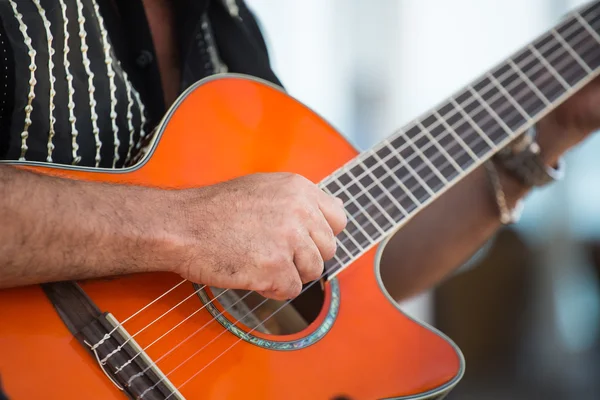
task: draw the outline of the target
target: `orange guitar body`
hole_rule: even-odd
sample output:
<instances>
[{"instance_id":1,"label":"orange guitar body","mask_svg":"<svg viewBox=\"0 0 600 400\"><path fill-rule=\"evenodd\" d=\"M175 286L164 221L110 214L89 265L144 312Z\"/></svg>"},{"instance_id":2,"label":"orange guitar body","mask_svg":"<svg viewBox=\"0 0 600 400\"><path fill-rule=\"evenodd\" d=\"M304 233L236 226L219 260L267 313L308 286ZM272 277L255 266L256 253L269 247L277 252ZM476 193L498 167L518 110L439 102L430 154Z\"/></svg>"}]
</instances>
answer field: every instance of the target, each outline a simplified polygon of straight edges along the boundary
<instances>
[{"instance_id":1,"label":"orange guitar body","mask_svg":"<svg viewBox=\"0 0 600 400\"><path fill-rule=\"evenodd\" d=\"M461 352L443 335L406 317L388 296L380 281L377 267L381 246L370 251L325 285L325 304L318 318L302 332L279 336L251 332L257 341L242 340L215 319L207 307L147 349L147 355L155 361L204 325L209 324L159 362L157 366L186 399L333 399L337 397L356 399L407 398L413 399L440 399L459 381L464 369ZM335 130L315 114L279 90L251 78L229 75L203 81L182 95L162 122L151 151L137 166L122 170L100 170L62 167L55 165L18 165L44 173L78 179L164 187L197 187L257 172L285 171L299 173L317 183L356 155L357 151ZM10 399L104 399L123 399L127 397L104 374L97 362L71 334L39 286L0 291L0 379ZM121 322L181 281L179 276L168 274L143 274L81 282L81 286L98 307ZM198 296L194 296L134 337L140 347L145 347L204 305ZM197 289L187 282L122 326L131 334L137 332ZM294 349L267 348L264 343L290 342L309 337L320 329L325 334ZM182 363L203 346L207 346L186 362ZM241 330L250 331L239 323Z\"/></svg>"}]
</instances>

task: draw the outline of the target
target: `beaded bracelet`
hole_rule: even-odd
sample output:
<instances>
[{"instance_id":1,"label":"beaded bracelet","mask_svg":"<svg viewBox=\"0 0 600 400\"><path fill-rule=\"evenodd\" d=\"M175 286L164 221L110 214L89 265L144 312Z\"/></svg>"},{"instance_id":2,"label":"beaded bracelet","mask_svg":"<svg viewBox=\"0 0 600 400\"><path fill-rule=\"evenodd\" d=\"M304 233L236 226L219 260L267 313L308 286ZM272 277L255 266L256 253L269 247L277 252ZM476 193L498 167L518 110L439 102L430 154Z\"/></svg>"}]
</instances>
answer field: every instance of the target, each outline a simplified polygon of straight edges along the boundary
<instances>
[{"instance_id":1,"label":"beaded bracelet","mask_svg":"<svg viewBox=\"0 0 600 400\"><path fill-rule=\"evenodd\" d=\"M489 180L493 190L495 198L500 214L500 220L502 224L507 225L515 223L519 221L524 208L524 203L521 199L517 201L514 209L510 210L507 204L506 198L496 167L492 161L486 161L485 166L488 174Z\"/></svg>"}]
</instances>

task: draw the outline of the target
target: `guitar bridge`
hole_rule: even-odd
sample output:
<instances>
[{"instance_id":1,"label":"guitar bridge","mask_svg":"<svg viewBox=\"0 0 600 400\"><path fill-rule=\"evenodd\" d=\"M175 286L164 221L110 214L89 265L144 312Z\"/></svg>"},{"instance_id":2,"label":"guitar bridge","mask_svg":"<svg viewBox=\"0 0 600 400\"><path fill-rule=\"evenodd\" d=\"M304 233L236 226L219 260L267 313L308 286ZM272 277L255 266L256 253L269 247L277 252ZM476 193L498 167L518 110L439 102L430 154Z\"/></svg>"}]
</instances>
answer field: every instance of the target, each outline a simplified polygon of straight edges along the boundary
<instances>
[{"instance_id":1,"label":"guitar bridge","mask_svg":"<svg viewBox=\"0 0 600 400\"><path fill-rule=\"evenodd\" d=\"M181 394L146 354L131 335L126 331L110 313L104 313L80 330L78 335L95 357L103 371L115 385L132 399L155 400L163 400L168 399L185 400Z\"/></svg>"}]
</instances>

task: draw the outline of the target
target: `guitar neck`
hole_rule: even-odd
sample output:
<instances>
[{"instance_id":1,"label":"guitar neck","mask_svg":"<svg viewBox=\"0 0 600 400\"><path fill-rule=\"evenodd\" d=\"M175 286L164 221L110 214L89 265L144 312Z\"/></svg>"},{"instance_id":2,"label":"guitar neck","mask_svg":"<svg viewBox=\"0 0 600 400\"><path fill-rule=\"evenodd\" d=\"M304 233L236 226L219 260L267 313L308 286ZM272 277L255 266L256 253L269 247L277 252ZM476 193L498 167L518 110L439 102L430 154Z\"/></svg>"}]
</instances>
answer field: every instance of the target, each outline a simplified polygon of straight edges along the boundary
<instances>
[{"instance_id":1,"label":"guitar neck","mask_svg":"<svg viewBox=\"0 0 600 400\"><path fill-rule=\"evenodd\" d=\"M432 201L514 139L596 76L600 66L600 1L595 1L572 13L560 23L436 107L372 148L364 152L321 182L323 190L344 200L348 221L346 228L337 238L338 249L334 258L325 263L330 279L403 224Z\"/></svg>"}]
</instances>

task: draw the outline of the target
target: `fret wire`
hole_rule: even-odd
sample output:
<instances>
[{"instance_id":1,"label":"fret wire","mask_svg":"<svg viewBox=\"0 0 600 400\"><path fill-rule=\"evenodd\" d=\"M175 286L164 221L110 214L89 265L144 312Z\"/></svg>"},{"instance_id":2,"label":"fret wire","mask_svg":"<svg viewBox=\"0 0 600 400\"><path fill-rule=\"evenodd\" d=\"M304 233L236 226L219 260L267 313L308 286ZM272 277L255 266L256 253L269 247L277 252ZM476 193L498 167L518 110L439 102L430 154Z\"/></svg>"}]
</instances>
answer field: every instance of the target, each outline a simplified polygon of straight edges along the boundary
<instances>
[{"instance_id":1,"label":"fret wire","mask_svg":"<svg viewBox=\"0 0 600 400\"><path fill-rule=\"evenodd\" d=\"M390 154L382 159L377 153L372 154L380 160L374 166L380 166L384 168L393 173L403 166L404 162L400 163L396 166L390 169L385 163L385 161L389 161L393 158L395 159L399 159L403 161L402 159L398 158L396 154L390 150ZM373 188L376 183L376 181L366 187L367 191ZM367 172L366 171L360 175L358 179L362 179L366 176ZM418 203L420 203L409 190L409 195ZM408 191L405 185L399 181L400 185ZM406 159L408 160L412 160L414 155ZM389 175L385 174L381 178L385 178ZM340 193L339 189L336 193ZM389 176L394 177L394 174ZM363 194L362 191L359 195ZM403 149L407 149L404 146ZM432 145L430 143L428 146ZM370 150L371 152L374 150Z\"/></svg>"},{"instance_id":2,"label":"fret wire","mask_svg":"<svg viewBox=\"0 0 600 400\"><path fill-rule=\"evenodd\" d=\"M535 66L539 68L532 68L526 72L531 75L531 79L534 84L538 86L544 95L550 102L554 102L560 95L564 90L562 85L546 67L542 64L538 62L539 63ZM528 67L528 64L524 65Z\"/></svg>"},{"instance_id":3,"label":"fret wire","mask_svg":"<svg viewBox=\"0 0 600 400\"><path fill-rule=\"evenodd\" d=\"M402 163L395 167L391 169L384 163L381 166L390 172L388 172L382 176L386 177L389 176L398 183L400 187L404 188L405 194L409 195L414 202L416 207L423 203L416 199L416 198L412 193L412 189L416 188L417 186L414 187L410 190L406 187L402 181L397 179L397 176L393 173L397 170L402 167ZM366 191L370 189L376 184L376 181L366 187ZM381 158L375 153L374 155L381 160ZM363 193L361 192L359 195ZM423 185L418 184L421 186Z\"/></svg>"},{"instance_id":4,"label":"fret wire","mask_svg":"<svg viewBox=\"0 0 600 400\"><path fill-rule=\"evenodd\" d=\"M356 220L349 221L347 225L345 231L350 238L351 238L353 242L357 243L363 250L369 247L372 242L366 235L362 233L363 231L358 228ZM359 235L363 236L365 240L360 242L357 237ZM351 229L350 223L356 226L356 229Z\"/></svg>"},{"instance_id":5,"label":"fret wire","mask_svg":"<svg viewBox=\"0 0 600 400\"><path fill-rule=\"evenodd\" d=\"M540 61L544 64L550 73L556 77L557 79L563 86L566 89L570 88L570 86L554 68L545 58L534 46L530 44L528 47L534 54L538 59Z\"/></svg>"},{"instance_id":6,"label":"fret wire","mask_svg":"<svg viewBox=\"0 0 600 400\"><path fill-rule=\"evenodd\" d=\"M513 104L513 105L521 114L526 120L527 122L531 122L533 118L530 118L528 114L514 98L508 93L504 87L491 73L487 73L487 75L490 79L504 96L507 100Z\"/></svg>"},{"instance_id":7,"label":"fret wire","mask_svg":"<svg viewBox=\"0 0 600 400\"><path fill-rule=\"evenodd\" d=\"M509 135L510 136L514 133L512 129L507 126L501 118L477 92L472 86L467 86L468 90L478 98L483 104L483 105L498 122L502 125L505 130Z\"/></svg>"},{"instance_id":8,"label":"fret wire","mask_svg":"<svg viewBox=\"0 0 600 400\"><path fill-rule=\"evenodd\" d=\"M369 244L369 245L375 242L378 239L375 237L373 237L365 231L361 224L355 219L359 214L346 213L348 221L355 225L357 228L363 235ZM360 212L360 208L354 201L353 197L348 194L348 199L356 205L358 211ZM334 196L341 193L340 191L336 191L336 194L329 192L330 195ZM343 191L343 186L340 181L338 185ZM349 230L346 231L350 234L352 233ZM365 247L361 245L361 247Z\"/></svg>"},{"instance_id":9,"label":"fret wire","mask_svg":"<svg viewBox=\"0 0 600 400\"><path fill-rule=\"evenodd\" d=\"M586 27L582 25L578 19L574 19L570 27L565 29L563 32L559 32L565 40L581 58L587 65L594 69L600 67L600 57L598 57L598 42L594 36L590 34ZM571 29L573 26L577 26L581 28L582 32L580 32L576 35L572 35ZM595 54L594 58L588 62L588 57L589 55L588 50L590 50L593 49ZM598 15L592 20L595 21L600 19L600 15ZM579 40L581 36L586 40ZM584 33L587 35L582 35Z\"/></svg>"},{"instance_id":10,"label":"fret wire","mask_svg":"<svg viewBox=\"0 0 600 400\"><path fill-rule=\"evenodd\" d=\"M354 244L359 250L359 253L365 251L365 247L354 237L358 232L354 231L354 232L350 230L348 223L343 231L346 235ZM364 236L367 243L367 248L371 244L370 237L365 231L363 231L358 223L354 218L354 216L349 216L349 213L345 213L349 218L349 222L356 226L358 230ZM341 243L345 243L338 238L340 237L336 237L336 240ZM326 187L325 190L331 195L333 195ZM345 251L348 253L351 255L351 252Z\"/></svg>"},{"instance_id":11,"label":"fret wire","mask_svg":"<svg viewBox=\"0 0 600 400\"><path fill-rule=\"evenodd\" d=\"M583 67L579 63L576 58L574 58L566 47L558 39L553 36L550 36L544 39L544 42L551 42L552 44L549 49L539 52L553 67L556 72L566 81L569 86L574 86L582 79L589 75ZM562 50L564 51L562 58L557 58L552 55ZM543 42L538 42L533 44L536 46L541 46ZM566 59L568 63L561 63L561 59ZM556 61L550 62L550 61L553 57ZM556 65L561 64L562 66Z\"/></svg>"},{"instance_id":12,"label":"fret wire","mask_svg":"<svg viewBox=\"0 0 600 400\"><path fill-rule=\"evenodd\" d=\"M551 31L553 35L574 58L589 75L592 71L589 67L573 49L555 29L552 29Z\"/></svg>"},{"instance_id":13,"label":"fret wire","mask_svg":"<svg viewBox=\"0 0 600 400\"><path fill-rule=\"evenodd\" d=\"M598 43L600 43L600 36L582 16L578 13L575 16L581 23L584 29L585 29L595 38Z\"/></svg>"},{"instance_id":14,"label":"fret wire","mask_svg":"<svg viewBox=\"0 0 600 400\"><path fill-rule=\"evenodd\" d=\"M431 195L436 194L432 190L419 176L409 164L406 160L400 158L405 165L407 169L411 173L412 177L416 179L422 186ZM394 148L393 147L387 139L384 139L383 143L389 147L387 148L390 148L392 152L398 154L396 155L400 156L400 153Z\"/></svg>"},{"instance_id":15,"label":"fret wire","mask_svg":"<svg viewBox=\"0 0 600 400\"><path fill-rule=\"evenodd\" d=\"M453 98L452 97L452 102L453 106L457 109L467 123L467 126L470 126L476 134L476 137L486 143L491 149L496 148L494 144L473 119L470 114ZM464 142L468 149L468 153L474 162L475 161L479 160L480 157L472 150L468 142ZM494 118L490 115L490 117L485 117L485 123ZM470 144L472 145L479 144L479 140L477 141ZM477 109L477 114L479 111Z\"/></svg>"},{"instance_id":16,"label":"fret wire","mask_svg":"<svg viewBox=\"0 0 600 400\"><path fill-rule=\"evenodd\" d=\"M382 181L381 177L378 182L378 178L370 172L373 168L369 169L363 162L360 162L359 165L363 166L365 170L368 174L373 180L373 182L366 190L370 190L370 188L376 186L370 186L372 185L379 184L380 187L382 191L382 194L385 194L399 210L403 213L405 217L409 215L406 209L399 203L398 203L396 199L383 184L378 183ZM377 164L381 161L377 161L376 165L380 166L388 171L390 170L385 163ZM382 160L377 153L370 149L366 151L370 152L375 157L379 160ZM399 221L394 221L395 224Z\"/></svg>"},{"instance_id":17,"label":"fret wire","mask_svg":"<svg viewBox=\"0 0 600 400\"><path fill-rule=\"evenodd\" d=\"M417 210L421 207L423 203L417 201L415 204L416 208L415 210ZM432 176L434 175L433 171L424 179L427 179ZM465 169L461 168L459 172L459 175L463 174ZM405 193L410 194L412 190L405 189ZM379 158L377 154L375 152L375 157ZM395 177L395 174L391 174L392 177ZM478 138L477 136L476 140L480 140L479 136ZM442 153L439 153L435 155L438 156ZM400 167L400 163L399 166L393 169L396 169ZM416 188L417 186L416 184L415 187L411 188L412 189ZM407 186L401 185L405 188ZM387 165L386 167L384 163L384 167L387 168ZM446 163L448 162L447 160Z\"/></svg>"},{"instance_id":18,"label":"fret wire","mask_svg":"<svg viewBox=\"0 0 600 400\"><path fill-rule=\"evenodd\" d=\"M516 70L518 74L522 74L522 72L520 68L517 68ZM541 101L542 100L545 100L545 96L540 96ZM513 63L511 64L516 66L517 65L513 62L511 61L513 60L509 60ZM350 238L352 238L351 234L350 236L349 234ZM379 157L378 156L377 154L377 157L378 158L381 158ZM431 176L432 176L432 174L428 175ZM432 143L428 144L431 145L431 144ZM529 82L531 82L530 80ZM527 80L528 80L528 79L527 78ZM463 114L464 114L464 113L463 112ZM467 115L468 115L468 114L467 113ZM443 120L443 119L442 118L442 120ZM446 123L446 125L447 125L447 124ZM435 141L434 140L434 142L435 142ZM495 147L495 146L494 145L494 147ZM385 164L384 163L384 165L385 165ZM433 172L433 171L432 170L432 172ZM362 185L361 184L361 186L362 186ZM417 207L418 207L418 206L417 205ZM358 226L358 225L357 224L357 226ZM361 245L361 247L362 247L362 246Z\"/></svg>"},{"instance_id":19,"label":"fret wire","mask_svg":"<svg viewBox=\"0 0 600 400\"><path fill-rule=\"evenodd\" d=\"M473 128L486 143L493 149L497 149L497 146L489 137L479 126L474 120L471 113L467 112L463 106L456 101L455 97L451 97L451 101L458 111ZM486 107L482 104L473 110L473 115L476 115ZM494 119L493 115L489 114L489 118L486 117L485 122L487 122ZM474 161L478 159L478 156L471 151L471 153L474 157ZM492 99L496 100L496 96ZM497 96L501 95L498 92Z\"/></svg>"},{"instance_id":20,"label":"fret wire","mask_svg":"<svg viewBox=\"0 0 600 400\"><path fill-rule=\"evenodd\" d=\"M345 243L347 243L348 242L341 241L337 235L336 237L336 242L338 243L338 247L343 249L343 250L348 256L352 258L354 256L350 250L346 247ZM353 241L358 251L358 255L359 254L365 249L361 246L357 242ZM346 230L345 230L341 233L345 233L345 236L352 238L352 235ZM337 249L336 252L337 254Z\"/></svg>"},{"instance_id":21,"label":"fret wire","mask_svg":"<svg viewBox=\"0 0 600 400\"><path fill-rule=\"evenodd\" d=\"M356 226L357 228L365 238L367 240L368 244L369 245L370 245L376 241L377 241L377 238L374 238L369 235L358 222L355 218L360 215L358 214L351 214L347 212L346 211L346 216L348 220L348 222L350 222ZM353 236L352 232L346 228L345 230L347 234L347 236ZM360 246L364 251L365 247L366 246L360 245ZM360 209L357 210L360 212Z\"/></svg>"},{"instance_id":22,"label":"fret wire","mask_svg":"<svg viewBox=\"0 0 600 400\"><path fill-rule=\"evenodd\" d=\"M449 183L443 175L431 162L415 144L413 140L407 135L405 135L405 140L409 141L409 144L421 159L427 164L443 183ZM392 147L388 141L388 148ZM433 190L431 194L434 194Z\"/></svg>"},{"instance_id":23,"label":"fret wire","mask_svg":"<svg viewBox=\"0 0 600 400\"><path fill-rule=\"evenodd\" d=\"M406 186L402 181L402 180L398 178L394 172L399 169L404 162L400 160L401 162L396 167L390 168L383 159L381 159L377 153L373 152L374 156L379 160L378 163L386 170L386 174L380 179L382 180L388 176L392 178L399 186L411 199L414 203L417 208L419 204L421 204L419 200L413 195L412 190L409 190ZM392 151L388 157L393 155L397 160L398 158ZM390 147L386 145L388 148ZM390 158L386 158L386 160Z\"/></svg>"},{"instance_id":24,"label":"fret wire","mask_svg":"<svg viewBox=\"0 0 600 400\"><path fill-rule=\"evenodd\" d=\"M520 68L515 64L513 60L509 58L508 62L513 70L517 72L517 73L526 83L537 95L546 105L546 106L550 106L551 104L547 98L546 97L529 78L527 75L522 72L521 68Z\"/></svg>"},{"instance_id":25,"label":"fret wire","mask_svg":"<svg viewBox=\"0 0 600 400\"><path fill-rule=\"evenodd\" d=\"M461 171L462 169L450 155L444 147L440 144L438 140L434 138L427 128L425 128L421 121L417 121L418 125L422 131L424 131L429 140L433 143L438 150L443 153L446 159L451 163L453 167L455 167L457 171ZM449 128L446 123L442 122L448 128ZM439 118L439 113L438 116Z\"/></svg>"},{"instance_id":26,"label":"fret wire","mask_svg":"<svg viewBox=\"0 0 600 400\"><path fill-rule=\"evenodd\" d=\"M581 41L589 36L583 34L585 33L589 33L584 26L579 26L581 27L576 29L581 31L576 35L572 38L578 41L574 44L579 44ZM554 52L549 55L548 60L554 60L560 55L561 55L568 50L563 46L561 51ZM542 52L546 51L548 46L552 43L549 43L539 50ZM564 32L564 34L568 35L572 33L572 28ZM562 59L558 62L565 61L569 60L562 60ZM573 46L569 44L572 49ZM575 24L574 27L578 27ZM587 49L587 47L584 48ZM594 43L597 44L599 43Z\"/></svg>"},{"instance_id":27,"label":"fret wire","mask_svg":"<svg viewBox=\"0 0 600 400\"><path fill-rule=\"evenodd\" d=\"M497 71L493 73L497 80L516 101L518 101L521 107L532 119L540 112L547 108L547 105L544 100L537 95L526 82L512 66L510 63L506 63L504 67L505 71L511 71L510 75L506 79L499 76ZM519 82L515 85L511 85L514 81Z\"/></svg>"},{"instance_id":28,"label":"fret wire","mask_svg":"<svg viewBox=\"0 0 600 400\"><path fill-rule=\"evenodd\" d=\"M399 187L403 188L405 192L417 206L423 203L415 197L412 193L412 189L418 188L416 186L410 189L402 182L395 173L396 171L406 165L406 162L402 159L395 156L395 158L401 161L403 161L396 166L391 169L385 162L379 165L388 171L382 177L382 181L384 177L385 178L390 177L399 185ZM374 186L376 182L374 182L365 188L368 190ZM375 157L376 157L380 160L382 160L377 153L374 153ZM418 183L421 188L423 184ZM386 157L386 159L390 159Z\"/></svg>"},{"instance_id":29,"label":"fret wire","mask_svg":"<svg viewBox=\"0 0 600 400\"><path fill-rule=\"evenodd\" d=\"M432 176L434 175L433 170L432 173L428 175L427 179ZM412 190L408 190L408 188L405 193L411 193ZM476 140L480 140L481 138L477 137ZM439 153L435 156L439 156L441 154ZM420 206L416 204L417 209ZM379 158L377 154L374 155ZM416 202L420 204L422 203L418 202Z\"/></svg>"},{"instance_id":30,"label":"fret wire","mask_svg":"<svg viewBox=\"0 0 600 400\"><path fill-rule=\"evenodd\" d=\"M384 230L374 221L370 215L366 210L346 189L346 185L342 184L336 177L336 179L341 188L348 196L350 201L352 201L359 210L369 221L376 229L380 231L380 234L384 234ZM360 226L355 219L354 222L356 222L358 226ZM370 235L367 236L370 237Z\"/></svg>"},{"instance_id":31,"label":"fret wire","mask_svg":"<svg viewBox=\"0 0 600 400\"><path fill-rule=\"evenodd\" d=\"M338 254L334 254L333 260L337 261L341 267L345 266L346 264L343 262L341 260L337 255Z\"/></svg>"},{"instance_id":32,"label":"fret wire","mask_svg":"<svg viewBox=\"0 0 600 400\"><path fill-rule=\"evenodd\" d=\"M392 173L389 173L383 176L385 176L389 174L391 177L396 178L396 176L393 172L401 167L401 164L396 167L390 170L385 163L381 165ZM411 195L412 198L416 200L416 198L411 194L412 190L408 190L404 184L400 181L397 181L397 179L393 179L396 180L404 189L405 187L405 192L410 195ZM374 183L370 185L365 189L370 189L376 183L374 182ZM377 153L373 154L378 158L381 159L378 155ZM439 157L442 153L438 153L435 158ZM431 173L426 179L429 177L433 176ZM428 146L432 146L432 143L429 143ZM416 203L421 203L421 202L417 200ZM480 139L479 137L476 139ZM494 147L498 147L496 146L494 145ZM461 170L463 169L462 167Z\"/></svg>"},{"instance_id":33,"label":"fret wire","mask_svg":"<svg viewBox=\"0 0 600 400\"><path fill-rule=\"evenodd\" d=\"M497 146L492 142L489 139L472 119L469 113L467 113L453 98L452 101L456 108L454 112L449 115L454 115L459 111L468 121L469 119L475 130L479 132L481 137L493 148L497 148ZM444 118L440 116L438 112L434 111L437 116L438 121L437 124L443 124L448 130L440 137L444 137L449 134L454 134L456 126L461 124L465 121L459 121L451 127L447 124ZM478 158L460 136L456 136L457 140L461 142L467 147L462 150L469 152L473 155L474 161ZM387 168L385 162L392 156L391 154L382 159L377 155L384 163L376 165L382 165ZM472 111L479 111L483 109L483 105L480 105ZM485 121L494 120L493 116L491 115L485 119ZM428 144L423 148L425 149L435 144L433 142ZM408 146L408 144L400 148L400 150L405 150ZM366 172L358 176L359 179L365 176ZM416 138L425 134L425 130L419 135L414 137ZM412 160L413 155L409 160ZM366 152L363 157L367 155ZM500 94L496 95L500 97ZM455 147L453 146L449 148Z\"/></svg>"},{"instance_id":34,"label":"fret wire","mask_svg":"<svg viewBox=\"0 0 600 400\"><path fill-rule=\"evenodd\" d=\"M360 252L364 251L365 248L355 239L353 234L348 230L345 229L344 232L346 233L346 237L348 237L356 246L360 251ZM341 243L343 242L336 237L336 241L337 240Z\"/></svg>"},{"instance_id":35,"label":"fret wire","mask_svg":"<svg viewBox=\"0 0 600 400\"><path fill-rule=\"evenodd\" d=\"M473 162L474 161L478 160L478 157L472 150L468 145L456 131L456 127L464 121L459 120L458 122L454 124L450 127L446 121L439 113L437 110L434 110L434 114L441 123L448 131L450 135L454 137L459 144L463 144L459 146L472 158ZM456 112L452 115L458 113L462 115L460 107L456 107L457 103L452 96L450 100L455 107ZM463 169L461 166L461 171Z\"/></svg>"},{"instance_id":36,"label":"fret wire","mask_svg":"<svg viewBox=\"0 0 600 400\"><path fill-rule=\"evenodd\" d=\"M524 73L522 68L518 65L511 59L510 62L515 66L518 73L523 76L527 78L527 81L532 83L532 85L541 96L541 100L547 101L546 96L541 93L537 87ZM528 73L536 72L544 66L545 62L535 64L530 70L527 70ZM494 143L490 141L488 137L481 131L475 123L475 128L481 133L483 134L485 139L492 147L496 147ZM532 55L527 57L520 62L528 62L537 59L535 55L532 50ZM434 125L429 128L434 128L441 124L444 119L440 117L438 113L439 121ZM463 111L461 106L457 107L461 110L461 115L466 115L468 119L474 122L470 116ZM479 112L483 107L482 103L472 112ZM466 107L475 101L475 99L471 97L468 103L465 104ZM449 118L454 115L460 111L456 110L453 113L448 115ZM490 99L495 101L500 94L498 94ZM488 84L485 89L491 88L494 85ZM360 158L364 158L365 154L362 154L357 157ZM505 78L507 74L503 74L500 78L501 79ZM547 43L542 50L549 46ZM509 89L513 87L515 83L509 87ZM418 135L415 139L421 138ZM380 145L384 145L381 142ZM578 36L582 35L580 33Z\"/></svg>"},{"instance_id":37,"label":"fret wire","mask_svg":"<svg viewBox=\"0 0 600 400\"><path fill-rule=\"evenodd\" d=\"M455 128L465 122L461 120L454 124L450 127L446 122L444 118L440 116L438 112L434 111L437 116L438 121L435 126L442 124L448 129L441 137L444 137L449 134L453 135L457 140L461 142L467 147L462 149L472 155L473 159L477 160L478 158L460 136L455 136ZM466 119L471 121L474 129L479 132L482 138L493 148L498 148L487 136L472 119L472 117L452 98L453 103L457 109L449 116L452 116L460 112ZM472 111L477 113L485 107L479 102L479 106ZM391 154L382 159L377 154L377 157L384 161L383 166L385 166L385 161L389 160L392 156ZM485 121L494 120L493 116L489 114L490 118L486 117ZM409 145L408 143L399 149L401 151L406 149ZM360 179L367 175L366 174L366 172L356 177ZM367 153L363 153L359 159L360 160L367 156ZM419 138L426 133L422 132L414 138ZM433 143L427 143L429 144L423 148L425 149L433 145ZM501 95L499 93L491 99L495 99ZM412 160L415 154L413 154L408 160ZM471 101L466 105L471 104L474 100L470 99ZM397 170L396 168L391 171ZM377 166L381 166L378 163ZM454 146L448 147L453 148Z\"/></svg>"},{"instance_id":38,"label":"fret wire","mask_svg":"<svg viewBox=\"0 0 600 400\"><path fill-rule=\"evenodd\" d=\"M568 88L566 92L567 93L569 93L573 91L575 89L571 88ZM545 100L545 96L540 96L541 101L542 100ZM519 68L517 68L518 73L521 74L521 69ZM464 175L464 170L463 173L459 173L459 177L461 175ZM419 207L421 206L417 206L417 209L421 208ZM562 94L561 97L565 95L566 94ZM343 263L341 263L342 268L343 267ZM511 64L516 65L514 62ZM337 270L336 272L338 272ZM431 177L431 174L430 175Z\"/></svg>"},{"instance_id":39,"label":"fret wire","mask_svg":"<svg viewBox=\"0 0 600 400\"><path fill-rule=\"evenodd\" d=\"M537 73L538 72L543 69L546 65L545 63L536 63L531 69L527 70L528 73L533 74ZM551 76L555 76L554 75L547 67L546 69ZM531 51L533 59L537 59L537 56L532 52ZM527 59L528 62L532 60ZM539 77L543 77L543 75Z\"/></svg>"},{"instance_id":40,"label":"fret wire","mask_svg":"<svg viewBox=\"0 0 600 400\"><path fill-rule=\"evenodd\" d=\"M352 176L351 182L357 185L361 191L354 197L357 198L361 196L365 195L371 199L373 205L381 211L383 216L387 218L393 227L396 222L375 199L371 194L370 191L365 188L359 180L355 178L353 174L352 175L348 168L344 168L347 175ZM378 182L375 179L374 183ZM382 230L382 233L386 231Z\"/></svg>"},{"instance_id":41,"label":"fret wire","mask_svg":"<svg viewBox=\"0 0 600 400\"><path fill-rule=\"evenodd\" d=\"M364 250L375 241L378 239L376 238L371 238L362 227L354 218L360 214L356 214L352 215L346 211L347 219L348 217L348 222L353 224L357 228L352 231L348 228L349 224L347 224L345 230L348 236L353 238L352 239ZM367 247L360 243L355 239L355 234L359 233L364 236L367 244Z\"/></svg>"},{"instance_id":42,"label":"fret wire","mask_svg":"<svg viewBox=\"0 0 600 400\"><path fill-rule=\"evenodd\" d=\"M347 237L349 237L352 242L361 250L359 251L364 251L365 247L354 238L355 234L349 230L347 225L344 231ZM361 228L357 221L353 218L355 217L346 213L348 217L355 226L359 229L367 241L369 245L371 244L369 238L370 240L370 236L363 230ZM321 189L329 193L332 197L334 195L331 191L330 192L326 186ZM338 237L335 239L339 241Z\"/></svg>"},{"instance_id":43,"label":"fret wire","mask_svg":"<svg viewBox=\"0 0 600 400\"><path fill-rule=\"evenodd\" d=\"M542 58L542 62L540 65L539 63L534 65L530 70L527 70L527 72L531 72L532 71L536 72L540 69L541 69L543 65L547 65L547 62L543 59ZM532 55L522 60L519 64L525 62L526 62L533 60L538 59L540 58L535 55L534 51L532 51ZM523 69L512 60L509 61L518 68L515 69L519 72L518 73L526 77L527 76L523 73ZM473 124L474 122L468 113L463 112L461 105L457 108L460 110L461 114L465 116L473 122ZM440 117L438 113L438 117L439 121L436 124L429 128L433 128L443 123L444 119ZM483 138L494 148L498 147L492 142L490 142L488 137L484 134ZM482 103L477 108L472 111L474 112L478 112L484 107ZM472 96L467 104L466 102L465 105L467 106L474 102L475 100ZM481 133L483 133L479 127L475 123L474 126L475 130L476 129ZM450 117L454 115L460 111L456 110L452 113L447 116ZM490 100L496 100L499 95L500 97L500 93L491 98ZM359 159L363 158L367 155L363 153L363 154L359 155L358 158ZM494 85L490 84L488 85L487 85L485 89L491 88ZM543 49L539 49L542 50L542 51L547 48L550 44L546 44ZM542 97L541 95L542 100L546 100L546 98L542 93ZM504 78L507 74L503 74L500 78ZM420 138L421 134L414 138L416 139ZM537 89L536 85L532 82L533 86ZM382 160L387 160L389 156L385 158ZM404 146L402 150L406 148L408 146ZM532 81L527 78L527 79L530 83ZM456 124L452 126L455 126L459 124ZM381 146L384 143L380 143ZM578 36L582 35L580 33ZM570 28L569 33L571 30ZM558 53L560 52L555 52ZM511 87L513 86L508 86Z\"/></svg>"},{"instance_id":44,"label":"fret wire","mask_svg":"<svg viewBox=\"0 0 600 400\"><path fill-rule=\"evenodd\" d=\"M509 58L508 61L515 67L518 72L530 82L531 82L536 91L540 93L537 94L542 96L542 99L546 99L546 96L542 94L534 83L523 72L522 68ZM547 67L547 61L542 55L542 63L537 63L529 70L526 71L530 73L535 73L545 66ZM581 31L576 35L576 38L581 39L585 37L581 35L587 30L583 26L578 28L575 24L564 33L570 34L574 30L579 30L581 27ZM521 62L529 62L540 58L535 55L535 51L530 49L532 55L522 60ZM560 51L558 51L551 54L552 60L559 55L564 53L567 49L563 49ZM537 51L546 51L548 47L552 46L552 42L548 42L544 46ZM499 78L502 79L506 76L504 75ZM548 68L548 69L550 73L550 68Z\"/></svg>"},{"instance_id":45,"label":"fret wire","mask_svg":"<svg viewBox=\"0 0 600 400\"><path fill-rule=\"evenodd\" d=\"M548 61L552 61L556 58L557 54L562 54L566 53L566 49L562 45L560 50L550 54L547 61L542 55L542 63L537 65L526 72L530 73L534 73L540 70L545 66L551 76L556 77L552 70L556 71L550 64L550 68L548 68ZM583 27L579 27L575 24L564 33L570 34L573 29L581 30L576 36L578 43L587 36L583 35L586 31ZM548 42L539 50L546 51L549 46L551 46L552 42ZM558 61L561 68L564 64L570 61L562 58ZM559 85L562 91L563 89L563 84L557 79L556 81ZM530 50L536 59L541 59L531 50ZM534 81L537 82L545 76L549 75L543 75ZM528 58L521 61L522 62L528 62L529 56ZM585 49L589 48L586 45Z\"/></svg>"},{"instance_id":46,"label":"fret wire","mask_svg":"<svg viewBox=\"0 0 600 400\"><path fill-rule=\"evenodd\" d=\"M353 255L352 254L341 241L337 240L339 241L336 241L338 245L337 246L338 249L342 249L347 255L350 259L353 259ZM336 249L336 253L337 255L337 251Z\"/></svg>"}]
</instances>

